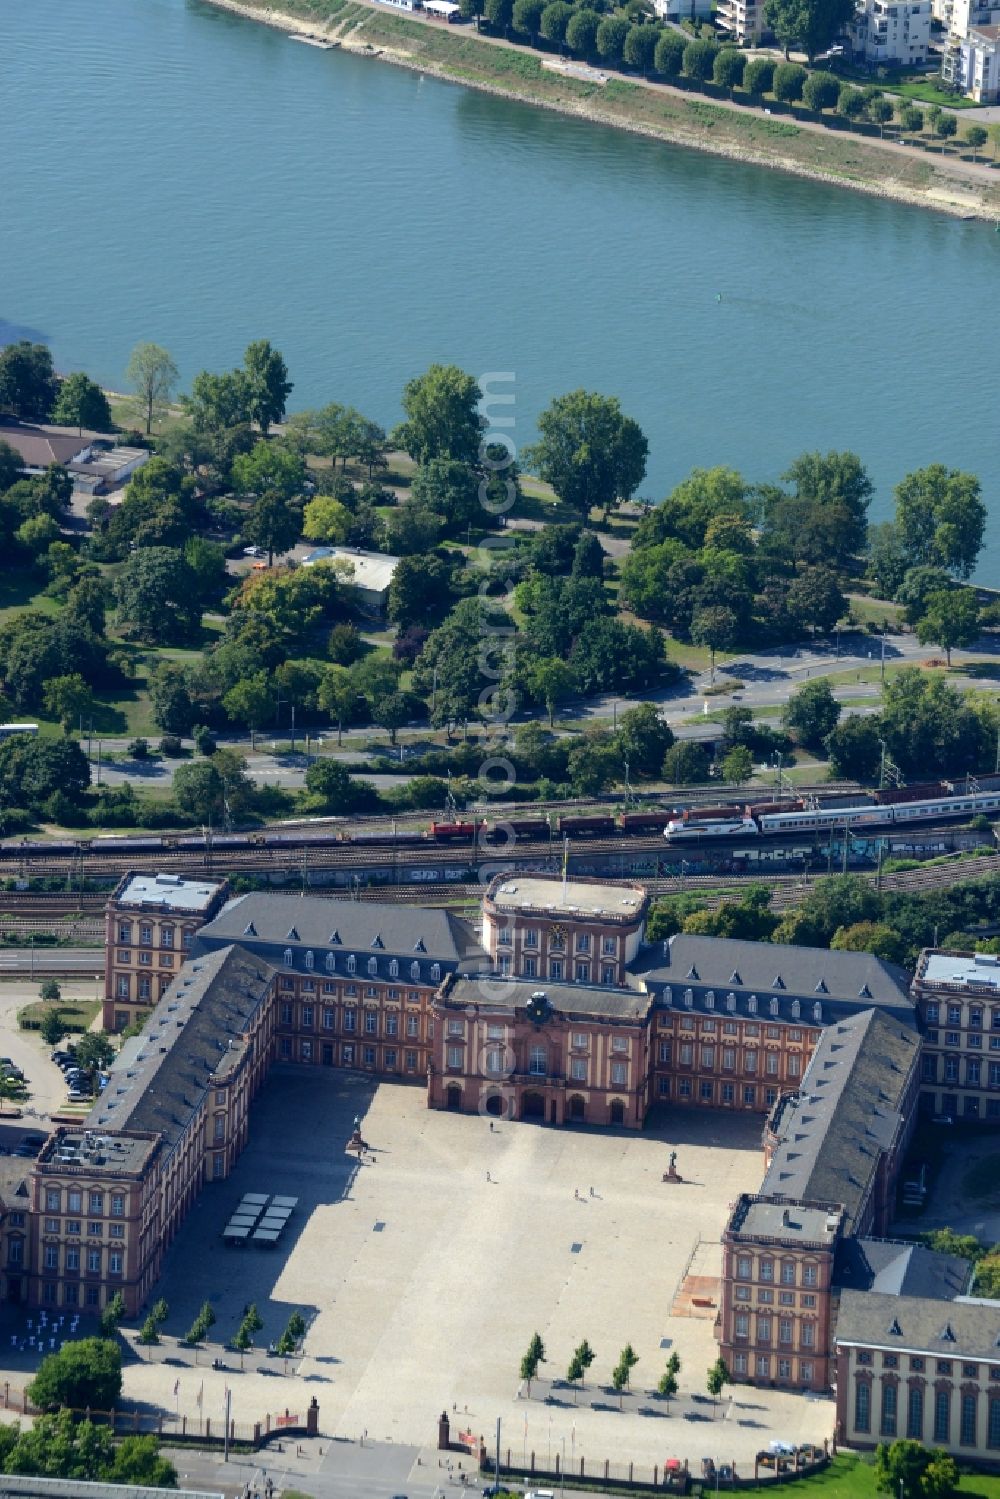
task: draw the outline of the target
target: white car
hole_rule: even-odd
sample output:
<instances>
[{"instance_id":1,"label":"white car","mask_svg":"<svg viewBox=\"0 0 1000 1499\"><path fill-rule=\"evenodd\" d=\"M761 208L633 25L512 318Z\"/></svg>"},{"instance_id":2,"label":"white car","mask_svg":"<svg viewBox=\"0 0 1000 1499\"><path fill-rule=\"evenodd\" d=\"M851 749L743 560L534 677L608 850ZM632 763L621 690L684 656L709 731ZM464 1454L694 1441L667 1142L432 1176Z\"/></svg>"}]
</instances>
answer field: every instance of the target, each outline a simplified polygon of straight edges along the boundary
<instances>
[{"instance_id":1,"label":"white car","mask_svg":"<svg viewBox=\"0 0 1000 1499\"><path fill-rule=\"evenodd\" d=\"M256 546L248 546L243 549L243 555L252 558L258 558L264 555L262 549Z\"/></svg>"}]
</instances>

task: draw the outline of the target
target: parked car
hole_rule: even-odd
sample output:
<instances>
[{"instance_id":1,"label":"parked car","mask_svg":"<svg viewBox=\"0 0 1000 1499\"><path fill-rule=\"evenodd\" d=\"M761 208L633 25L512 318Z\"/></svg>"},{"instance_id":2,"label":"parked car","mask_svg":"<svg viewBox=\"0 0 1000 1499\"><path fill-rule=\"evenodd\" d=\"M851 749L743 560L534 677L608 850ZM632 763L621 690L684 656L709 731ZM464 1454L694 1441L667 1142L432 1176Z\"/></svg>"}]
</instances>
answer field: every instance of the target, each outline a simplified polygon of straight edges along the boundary
<instances>
[{"instance_id":1,"label":"parked car","mask_svg":"<svg viewBox=\"0 0 1000 1499\"><path fill-rule=\"evenodd\" d=\"M93 1098L92 1091L73 1088L69 1091L68 1098L70 1102L91 1102Z\"/></svg>"}]
</instances>

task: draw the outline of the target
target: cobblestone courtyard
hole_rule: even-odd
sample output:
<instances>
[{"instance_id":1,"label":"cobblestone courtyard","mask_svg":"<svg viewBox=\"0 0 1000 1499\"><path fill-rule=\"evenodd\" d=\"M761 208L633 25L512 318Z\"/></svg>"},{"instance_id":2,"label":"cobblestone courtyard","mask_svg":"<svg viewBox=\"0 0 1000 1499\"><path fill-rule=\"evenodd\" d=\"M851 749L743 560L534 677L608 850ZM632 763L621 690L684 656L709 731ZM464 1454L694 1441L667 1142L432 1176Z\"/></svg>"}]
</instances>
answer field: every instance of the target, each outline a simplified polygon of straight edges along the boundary
<instances>
[{"instance_id":1,"label":"cobblestone courtyard","mask_svg":"<svg viewBox=\"0 0 1000 1499\"><path fill-rule=\"evenodd\" d=\"M440 1410L448 1409L456 1426L491 1435L499 1415L512 1456L534 1449L542 1462L565 1442L567 1453L662 1463L667 1455L745 1460L772 1437L820 1440L832 1430L832 1404L796 1396L740 1390L715 1413L704 1392L706 1370L715 1357L713 1291L720 1267L719 1236L729 1201L761 1180L760 1121L754 1116L672 1112L642 1135L509 1124L426 1110L421 1088L372 1083L358 1076L278 1069L252 1112L251 1141L230 1181L206 1188L170 1252L162 1288L171 1308L167 1334L182 1335L204 1297L214 1302L218 1343L233 1335L245 1303L256 1299L266 1322L260 1345L277 1337L294 1307L311 1319L305 1358L286 1378L279 1359L249 1359L245 1372L225 1375L206 1368L216 1347L202 1353L197 1371L162 1362L179 1353L170 1337L152 1360L129 1366L127 1393L193 1414L202 1380L205 1415L220 1416L227 1377L238 1421L319 1400L323 1432L429 1446ZM223 1247L219 1233L243 1192L256 1191L296 1195L301 1201L285 1243L274 1251ZM549 1358L528 1399L519 1394L518 1364L534 1330L541 1332ZM577 1395L561 1385L574 1346L586 1337L597 1354L585 1390ZM623 1410L605 1387L626 1340L640 1356ZM681 1357L680 1397L669 1406L650 1395L673 1348ZM360 1167L344 1151L355 1113L375 1154ZM660 1180L673 1147L684 1183L671 1187ZM222 1355L237 1370L238 1355Z\"/></svg>"}]
</instances>

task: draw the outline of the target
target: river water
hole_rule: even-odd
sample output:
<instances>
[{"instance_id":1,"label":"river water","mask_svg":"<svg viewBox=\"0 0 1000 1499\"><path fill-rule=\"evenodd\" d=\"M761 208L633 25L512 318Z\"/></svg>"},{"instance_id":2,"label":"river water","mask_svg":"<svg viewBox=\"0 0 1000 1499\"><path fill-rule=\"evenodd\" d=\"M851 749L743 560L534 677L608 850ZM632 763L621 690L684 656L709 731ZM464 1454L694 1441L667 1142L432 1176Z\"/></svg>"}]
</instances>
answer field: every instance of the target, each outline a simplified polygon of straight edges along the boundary
<instances>
[{"instance_id":1,"label":"river water","mask_svg":"<svg viewBox=\"0 0 1000 1499\"><path fill-rule=\"evenodd\" d=\"M535 416L553 395L581 385L617 396L648 433L652 453L643 493L657 499L695 465L732 464L754 479L773 479L804 448L852 447L863 456L879 488L874 514L890 513L892 487L906 471L935 460L979 473L992 514L979 576L996 584L1000 554L1000 462L995 284L1000 266L1000 237L994 230L592 126L340 52L321 52L194 0L4 0L0 7L0 338L27 335L48 339L60 369L80 368L119 388L131 346L149 338L170 348L184 377L237 363L248 340L266 335L283 350L295 383L292 407L340 399L389 426L398 416L401 385L436 359L476 373L512 372L518 445L532 440Z\"/></svg>"}]
</instances>

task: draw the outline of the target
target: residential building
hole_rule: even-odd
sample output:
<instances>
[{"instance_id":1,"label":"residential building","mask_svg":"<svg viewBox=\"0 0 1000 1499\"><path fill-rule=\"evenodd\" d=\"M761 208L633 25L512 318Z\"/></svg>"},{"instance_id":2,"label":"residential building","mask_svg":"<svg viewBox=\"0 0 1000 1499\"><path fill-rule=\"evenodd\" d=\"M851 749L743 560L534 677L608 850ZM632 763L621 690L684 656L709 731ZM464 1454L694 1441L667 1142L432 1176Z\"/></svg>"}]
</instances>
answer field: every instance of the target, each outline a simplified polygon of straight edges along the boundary
<instances>
[{"instance_id":1,"label":"residential building","mask_svg":"<svg viewBox=\"0 0 1000 1499\"><path fill-rule=\"evenodd\" d=\"M276 1053L279 1060L346 1068L426 1082L434 1036L431 1003L440 985L451 973L481 971L486 961L474 929L451 912L395 904L256 892L235 898L200 930L193 951L206 952L235 943L275 968Z\"/></svg>"},{"instance_id":2,"label":"residential building","mask_svg":"<svg viewBox=\"0 0 1000 1499\"><path fill-rule=\"evenodd\" d=\"M1000 1120L1000 956L928 948L920 956L911 988L923 1030L923 1053L921 1063L920 1111L928 1116L947 1116L957 1121Z\"/></svg>"},{"instance_id":3,"label":"residential building","mask_svg":"<svg viewBox=\"0 0 1000 1499\"><path fill-rule=\"evenodd\" d=\"M910 1028L915 1024L914 1005L908 994L908 978L903 969L866 954L831 953L827 950L717 938L680 933L661 945L647 947L632 966L632 982L640 981L655 1001L651 1062L653 1100L689 1106L768 1112L786 1092L798 1089L818 1040L832 1023L872 1008Z\"/></svg>"},{"instance_id":4,"label":"residential building","mask_svg":"<svg viewBox=\"0 0 1000 1499\"><path fill-rule=\"evenodd\" d=\"M711 19L712 10L711 0L653 0L653 11L659 19L668 23L679 23L685 19L694 21Z\"/></svg>"},{"instance_id":5,"label":"residential building","mask_svg":"<svg viewBox=\"0 0 1000 1499\"><path fill-rule=\"evenodd\" d=\"M389 587L400 560L397 556L346 547L323 547L315 548L303 560L304 567L323 563L342 562L350 565L353 573L349 580L361 607L369 613L382 618L385 614Z\"/></svg>"},{"instance_id":6,"label":"residential building","mask_svg":"<svg viewBox=\"0 0 1000 1499\"><path fill-rule=\"evenodd\" d=\"M943 55L942 76L979 104L992 104L1000 100L1000 24L984 24L971 27L966 35L951 40ZM1000 10L990 14L1000 21Z\"/></svg>"},{"instance_id":7,"label":"residential building","mask_svg":"<svg viewBox=\"0 0 1000 1499\"><path fill-rule=\"evenodd\" d=\"M873 68L880 66L913 67L925 62L929 51L931 16L931 0L857 0L854 16L847 27L853 59Z\"/></svg>"},{"instance_id":8,"label":"residential building","mask_svg":"<svg viewBox=\"0 0 1000 1499\"><path fill-rule=\"evenodd\" d=\"M723 1275L717 1332L722 1352L736 1380L821 1389L829 1388L833 1377L833 1266L839 1246L846 1238L885 1233L898 1174L915 1118L918 1077L919 1035L895 1019L871 1009L829 1025L816 1045L799 1092L781 1097L768 1119L765 1134L765 1172L759 1194L743 1194L736 1202L723 1236Z\"/></svg>"},{"instance_id":9,"label":"residential building","mask_svg":"<svg viewBox=\"0 0 1000 1499\"><path fill-rule=\"evenodd\" d=\"M195 932L220 909L229 891L226 881L192 880L173 874L146 874L130 871L121 881L105 907L105 982L102 1020L105 1031L119 1032L146 1016L168 988L189 953Z\"/></svg>"},{"instance_id":10,"label":"residential building","mask_svg":"<svg viewBox=\"0 0 1000 1499\"><path fill-rule=\"evenodd\" d=\"M844 1290L840 1296L835 1342L837 1374L837 1438L855 1448L873 1448L880 1442L906 1437L950 1452L956 1459L996 1465L1000 1460L1000 1304L978 1300L955 1292L963 1278L960 1272L917 1295L901 1290Z\"/></svg>"},{"instance_id":11,"label":"residential building","mask_svg":"<svg viewBox=\"0 0 1000 1499\"><path fill-rule=\"evenodd\" d=\"M726 40L734 42L741 46L757 46L767 29L764 0L720 0L715 13L715 24Z\"/></svg>"},{"instance_id":12,"label":"residential building","mask_svg":"<svg viewBox=\"0 0 1000 1499\"><path fill-rule=\"evenodd\" d=\"M959 40L967 36L971 29L1000 24L1000 7L981 0L932 0L933 17L946 27L951 40Z\"/></svg>"},{"instance_id":13,"label":"residential building","mask_svg":"<svg viewBox=\"0 0 1000 1499\"><path fill-rule=\"evenodd\" d=\"M647 1111L650 997L639 991L569 982L546 983L541 988L526 980L487 974L468 976L455 974L443 984L433 1004L435 1036L428 1086L428 1105L511 1119L532 1119L552 1124L585 1123L642 1128Z\"/></svg>"},{"instance_id":14,"label":"residential building","mask_svg":"<svg viewBox=\"0 0 1000 1499\"><path fill-rule=\"evenodd\" d=\"M649 899L643 887L597 880L563 879L553 874L498 875L491 881L483 902L483 943L497 972L546 983L578 982L584 984L619 985L627 983L629 966L639 953Z\"/></svg>"},{"instance_id":15,"label":"residential building","mask_svg":"<svg viewBox=\"0 0 1000 1499\"><path fill-rule=\"evenodd\" d=\"M74 490L96 495L122 483L150 458L147 449L118 447L113 436L89 431L79 432L76 428L21 422L8 418L0 421L0 440L10 445L21 456L24 473L37 476L54 464L66 467L72 477Z\"/></svg>"}]
</instances>

